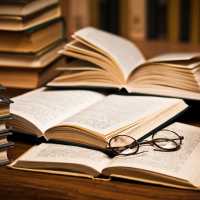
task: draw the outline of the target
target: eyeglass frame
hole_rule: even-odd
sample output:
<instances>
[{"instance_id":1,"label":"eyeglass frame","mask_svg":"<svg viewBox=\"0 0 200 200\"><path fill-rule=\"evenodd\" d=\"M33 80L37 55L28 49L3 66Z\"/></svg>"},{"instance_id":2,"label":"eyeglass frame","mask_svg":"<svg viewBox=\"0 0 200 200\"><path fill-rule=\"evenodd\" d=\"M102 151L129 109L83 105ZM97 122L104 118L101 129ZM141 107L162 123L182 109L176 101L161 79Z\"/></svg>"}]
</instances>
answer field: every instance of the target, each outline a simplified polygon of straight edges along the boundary
<instances>
[{"instance_id":1,"label":"eyeglass frame","mask_svg":"<svg viewBox=\"0 0 200 200\"><path fill-rule=\"evenodd\" d=\"M131 136L127 135L118 135L114 136L110 139L108 143L108 148L107 146L106 151L109 157L114 157L119 155L126 156L134 155L138 154L139 149L141 146L142 145L148 145L155 146L159 149L153 149L156 151L169 152L176 151L181 148L182 143L182 139L183 141L184 137L179 135L179 134L172 130L167 129L163 129L158 132L156 132L152 134L152 138L151 140L147 140L139 141L137 140ZM112 140L113 140L119 137L127 137L133 140L134 141L129 144L121 147L112 147L111 144ZM176 135L178 137L174 139L166 138L154 138L156 134L157 134L161 131L168 131ZM161 141L168 142L166 141L171 142L175 144L175 147L173 148L165 148L160 146L155 142L163 142ZM136 146L136 150L134 152L128 153L120 153L128 149L132 149L135 148ZM180 141L179 144L175 141L178 140ZM139 152L142 153L144 152Z\"/></svg>"}]
</instances>

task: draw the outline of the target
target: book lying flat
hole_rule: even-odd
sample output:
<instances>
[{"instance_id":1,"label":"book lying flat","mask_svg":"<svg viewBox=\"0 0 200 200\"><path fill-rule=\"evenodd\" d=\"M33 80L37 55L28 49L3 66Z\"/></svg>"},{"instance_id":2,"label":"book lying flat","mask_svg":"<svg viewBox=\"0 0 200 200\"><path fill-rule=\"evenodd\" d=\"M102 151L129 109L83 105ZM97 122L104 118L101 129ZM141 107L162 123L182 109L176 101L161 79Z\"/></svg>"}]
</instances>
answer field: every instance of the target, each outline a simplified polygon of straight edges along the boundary
<instances>
[{"instance_id":1,"label":"book lying flat","mask_svg":"<svg viewBox=\"0 0 200 200\"><path fill-rule=\"evenodd\" d=\"M22 16L4 15L0 15L0 30L19 31L25 30L30 28L41 24L51 20L56 19L61 17L61 10L59 5L54 5L43 12L37 12L32 15L25 17L27 16Z\"/></svg>"},{"instance_id":2,"label":"book lying flat","mask_svg":"<svg viewBox=\"0 0 200 200\"><path fill-rule=\"evenodd\" d=\"M31 148L10 165L11 168L31 171L35 171L58 174L73 176L89 177L90 178L99 177L99 175L104 175L103 178L107 177L111 179L116 177L118 178L138 181L172 187L186 189L200 189L200 170L199 172L200 164L199 160L200 146L200 128L180 123L175 123L166 128L178 133L180 135L184 137L183 143L178 151L166 152L154 151L152 146L142 146L139 152L146 151L139 154L128 156L118 156L114 158L110 158L102 152L85 148L74 146L57 144L43 143L37 146Z\"/></svg>"},{"instance_id":3,"label":"book lying flat","mask_svg":"<svg viewBox=\"0 0 200 200\"><path fill-rule=\"evenodd\" d=\"M37 88L43 85L61 73L55 69L61 66L65 66L65 61L62 56L57 53L58 50L63 47L63 40L60 40L50 45L38 52L29 54L23 53L0 53L0 79L2 84L7 87L11 88L32 89Z\"/></svg>"},{"instance_id":4,"label":"book lying flat","mask_svg":"<svg viewBox=\"0 0 200 200\"><path fill-rule=\"evenodd\" d=\"M53 61L46 66L40 67L13 67L1 67L0 70L0 77L1 83L5 86L9 88L28 89L34 89L42 86L53 79L54 78L59 75L60 72L56 70L57 67L66 65L65 64L65 60L63 58L59 57ZM56 53L55 56L57 56Z\"/></svg>"},{"instance_id":5,"label":"book lying flat","mask_svg":"<svg viewBox=\"0 0 200 200\"><path fill-rule=\"evenodd\" d=\"M10 105L12 102L10 99L3 96L0 96L0 122L1 120L4 124L4 120L8 120L6 119L10 118Z\"/></svg>"},{"instance_id":6,"label":"book lying flat","mask_svg":"<svg viewBox=\"0 0 200 200\"><path fill-rule=\"evenodd\" d=\"M16 0L18 1L14 0L1 0L1 3L4 4L10 3L11 4L15 3L18 4L26 4L31 2L35 0Z\"/></svg>"},{"instance_id":7,"label":"book lying flat","mask_svg":"<svg viewBox=\"0 0 200 200\"><path fill-rule=\"evenodd\" d=\"M200 53L179 53L162 55L149 60L146 60L138 48L131 42L118 36L90 27L87 27L78 31L72 36L73 40L67 44L64 49L59 52L64 55L65 55L69 58L73 58L69 65L64 68L61 68L62 74L54 80L48 84L48 86L55 87L90 87L126 89L130 93L137 93L157 95L166 96L179 97L187 99L193 99L200 100L200 90L199 86L200 82L199 74L200 64Z\"/></svg>"},{"instance_id":8,"label":"book lying flat","mask_svg":"<svg viewBox=\"0 0 200 200\"><path fill-rule=\"evenodd\" d=\"M20 5L19 1L15 1L11 3L10 1L6 1L2 3L1 2L0 11L0 15L8 15L21 16L25 16L30 15L34 13L45 9L53 5L58 4L58 0L47 0L49 1L43 0L39 0L30 2L25 3L21 3Z\"/></svg>"},{"instance_id":9,"label":"book lying flat","mask_svg":"<svg viewBox=\"0 0 200 200\"><path fill-rule=\"evenodd\" d=\"M5 149L14 145L14 143L12 142L8 142L8 141L7 137L13 134L10 132L8 131L10 130L5 130L3 134L1 131L0 136L0 150L3 149Z\"/></svg>"},{"instance_id":10,"label":"book lying flat","mask_svg":"<svg viewBox=\"0 0 200 200\"><path fill-rule=\"evenodd\" d=\"M187 108L187 105L180 99L153 97L117 95L105 95L94 91L80 90L45 90L45 88L41 88L34 91L13 98L14 104L11 104L11 112L14 119L7 122L7 126L12 127L13 131L34 135L38 137L43 137L47 140L55 140L59 142L63 142L72 143L93 148L106 149L109 141L113 136L120 134L128 134L138 139L143 137L171 120Z\"/></svg>"},{"instance_id":11,"label":"book lying flat","mask_svg":"<svg viewBox=\"0 0 200 200\"><path fill-rule=\"evenodd\" d=\"M16 31L1 31L0 34L0 44L1 42L0 51L3 52L7 52L11 53L15 52L24 53L33 53L37 52L41 50L47 46L52 44L56 41L60 40L64 37L64 33L63 22L61 19L56 19L51 21L23 31L14 32Z\"/></svg>"},{"instance_id":12,"label":"book lying flat","mask_svg":"<svg viewBox=\"0 0 200 200\"><path fill-rule=\"evenodd\" d=\"M48 65L58 58L61 57L57 52L64 46L64 42L63 39L61 40L59 40L50 45L35 53L14 53L4 52L0 52L0 72L2 68L14 68L14 69L11 70L15 70L15 68L42 68L46 67Z\"/></svg>"}]
</instances>

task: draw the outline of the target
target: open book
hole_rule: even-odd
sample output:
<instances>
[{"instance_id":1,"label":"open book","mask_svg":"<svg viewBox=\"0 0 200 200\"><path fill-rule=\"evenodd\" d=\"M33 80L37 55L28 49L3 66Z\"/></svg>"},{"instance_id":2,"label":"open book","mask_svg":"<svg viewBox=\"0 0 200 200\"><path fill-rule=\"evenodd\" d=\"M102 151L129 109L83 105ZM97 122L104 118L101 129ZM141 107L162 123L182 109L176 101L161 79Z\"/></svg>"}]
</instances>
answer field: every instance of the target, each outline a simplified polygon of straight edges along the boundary
<instances>
[{"instance_id":1,"label":"open book","mask_svg":"<svg viewBox=\"0 0 200 200\"><path fill-rule=\"evenodd\" d=\"M11 104L10 112L13 114L14 119L9 121L6 125L12 127L14 131L35 135L38 137L44 136L48 140L54 140L68 142L96 148L104 149L108 146L108 141L114 136L120 134L126 134L131 135L135 138L138 139L160 127L186 109L187 107L183 100L179 99L154 97L138 96L112 95L107 96L97 92L84 90L45 90L44 87L36 90L17 97L13 98L14 104Z\"/></svg>"},{"instance_id":2,"label":"open book","mask_svg":"<svg viewBox=\"0 0 200 200\"><path fill-rule=\"evenodd\" d=\"M74 176L91 177L89 178L97 177L102 174L108 177L115 177L145 182L180 188L195 189L200 188L200 170L199 172L200 164L199 160L200 148L200 128L180 123L174 123L167 128L173 130L184 137L183 143L178 151L170 152L166 152L154 151L151 146L143 146L140 151L146 151L143 153L126 157L120 156L111 159L101 152L85 148L75 146L55 144L46 144L44 143L33 147L11 164L12 168L45 172L62 174Z\"/></svg>"},{"instance_id":3,"label":"open book","mask_svg":"<svg viewBox=\"0 0 200 200\"><path fill-rule=\"evenodd\" d=\"M119 89L124 88L131 93L139 93L157 95L179 97L187 99L195 99L200 100L200 87L199 89L200 79L199 73L200 65L200 53L184 53L168 54L159 56L146 61L139 49L134 44L127 40L120 37L91 27L87 27L78 31L72 36L73 40L67 44L64 49L60 51L60 53L72 58L74 58L67 67L61 68L62 74L47 85L53 87L92 87L117 88Z\"/></svg>"}]
</instances>

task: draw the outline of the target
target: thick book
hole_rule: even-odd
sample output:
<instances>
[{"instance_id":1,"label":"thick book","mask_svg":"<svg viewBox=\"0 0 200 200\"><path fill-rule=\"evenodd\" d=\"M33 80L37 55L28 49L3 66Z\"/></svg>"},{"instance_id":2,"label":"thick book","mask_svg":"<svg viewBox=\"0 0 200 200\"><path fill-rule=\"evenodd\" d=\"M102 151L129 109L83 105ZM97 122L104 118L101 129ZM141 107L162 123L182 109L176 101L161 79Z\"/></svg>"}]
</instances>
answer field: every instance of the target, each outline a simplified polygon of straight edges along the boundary
<instances>
[{"instance_id":1,"label":"thick book","mask_svg":"<svg viewBox=\"0 0 200 200\"><path fill-rule=\"evenodd\" d=\"M6 2L1 3L0 8L0 15L8 15L21 16L25 16L30 15L36 12L41 11L50 7L53 5L54 5L58 4L59 0L47 0L49 1L43 0L38 0L36 1L31 1L23 4L22 2L21 4L17 1L11 3L8 1L4 1Z\"/></svg>"},{"instance_id":2,"label":"thick book","mask_svg":"<svg viewBox=\"0 0 200 200\"><path fill-rule=\"evenodd\" d=\"M51 87L89 87L126 89L130 93L138 93L158 95L200 100L199 75L199 71L200 53L180 53L164 54L148 60L146 60L136 45L125 39L115 35L91 27L87 27L80 30L73 35L73 41L69 42L60 53L67 56L69 58L73 58L69 65L64 68L59 68L63 73L47 85Z\"/></svg>"},{"instance_id":3,"label":"thick book","mask_svg":"<svg viewBox=\"0 0 200 200\"><path fill-rule=\"evenodd\" d=\"M65 66L65 61L62 57L58 57L46 66L38 67L1 67L0 70L0 79L2 84L9 88L28 89L34 89L40 87L44 85L49 81L50 81L54 78L60 74L60 72L56 70L57 68L61 66ZM57 55L55 54L54 58Z\"/></svg>"},{"instance_id":4,"label":"thick book","mask_svg":"<svg viewBox=\"0 0 200 200\"><path fill-rule=\"evenodd\" d=\"M0 30L15 31L19 31L26 30L32 27L43 24L44 23L61 17L61 10L59 5L53 5L47 9L33 13L33 14L27 16L23 16L5 15L0 15Z\"/></svg>"},{"instance_id":5,"label":"thick book","mask_svg":"<svg viewBox=\"0 0 200 200\"><path fill-rule=\"evenodd\" d=\"M199 35L200 29L199 25L200 23L200 1L198 0L193 0L189 1L191 2L191 10L190 12L191 14L189 22L191 28L190 29L189 33L189 37L192 43L197 44L199 43L200 39Z\"/></svg>"},{"instance_id":6,"label":"thick book","mask_svg":"<svg viewBox=\"0 0 200 200\"><path fill-rule=\"evenodd\" d=\"M53 20L29 29L22 31L17 31L19 32L13 31L0 31L0 44L1 42L0 51L2 52L17 53L15 52L22 53L33 53L37 52L41 50L47 46L52 44L56 41L61 40L64 36L64 31L63 20L61 19L55 19Z\"/></svg>"},{"instance_id":7,"label":"thick book","mask_svg":"<svg viewBox=\"0 0 200 200\"><path fill-rule=\"evenodd\" d=\"M125 1L120 1L120 21L121 19L120 26L120 32L122 36L132 40L137 39L146 39L147 27L147 19L149 20L150 16L148 19L147 16L147 9L148 1L144 0L136 1L138 0L123 0Z\"/></svg>"},{"instance_id":8,"label":"thick book","mask_svg":"<svg viewBox=\"0 0 200 200\"><path fill-rule=\"evenodd\" d=\"M16 132L25 133L39 137L43 137L47 140L52 140L60 142L71 143L75 144L103 150L107 148L109 140L114 136L121 134L128 134L139 140L164 125L170 120L171 120L184 111L187 107L183 100L179 99L155 97L122 95L106 95L95 91L79 90L47 90L43 88L38 89L19 96L12 99L15 103L11 105L11 112L14 118L7 122L7 126L12 128Z\"/></svg>"},{"instance_id":9,"label":"thick book","mask_svg":"<svg viewBox=\"0 0 200 200\"><path fill-rule=\"evenodd\" d=\"M2 148L3 150L4 148L4 150L14 145L14 143L13 142L9 142L7 138L9 136L13 134L8 130L7 129L7 133L5 129L4 133L0 133L0 152Z\"/></svg>"},{"instance_id":10,"label":"thick book","mask_svg":"<svg viewBox=\"0 0 200 200\"><path fill-rule=\"evenodd\" d=\"M10 104L13 103L9 98L2 96L0 96L0 122L1 120L4 124L4 120L8 120L6 119L10 118Z\"/></svg>"},{"instance_id":11,"label":"thick book","mask_svg":"<svg viewBox=\"0 0 200 200\"><path fill-rule=\"evenodd\" d=\"M167 37L170 42L176 42L180 41L180 30L181 12L181 0L168 0L168 4L167 21L167 29L168 35Z\"/></svg>"},{"instance_id":12,"label":"thick book","mask_svg":"<svg viewBox=\"0 0 200 200\"><path fill-rule=\"evenodd\" d=\"M8 157L7 150L13 147L14 145L14 143L12 142L8 142L7 139L4 139L0 137L0 166L5 165L9 163L9 159ZM5 142L7 141L7 143L3 143Z\"/></svg>"},{"instance_id":13,"label":"thick book","mask_svg":"<svg viewBox=\"0 0 200 200\"><path fill-rule=\"evenodd\" d=\"M135 155L127 156L118 156L112 159L103 153L98 151L80 147L67 145L43 143L37 146L31 148L9 166L13 168L22 170L45 172L73 176L78 176L91 178L100 177L105 179L107 177L111 179L116 178L125 179L177 188L196 190L200 190L200 174L199 170L200 164L199 160L200 146L200 136L199 134L200 128L180 123L175 123L166 128L177 133L185 138L179 150L171 152L162 152L153 150L152 146L145 146L141 147L140 152L144 152Z\"/></svg>"},{"instance_id":14,"label":"thick book","mask_svg":"<svg viewBox=\"0 0 200 200\"><path fill-rule=\"evenodd\" d=\"M65 66L65 61L63 57L56 52L63 47L64 43L63 40L59 40L48 46L36 53L28 53L30 54L24 53L6 53L0 52L0 75L1 83L5 86L10 88L33 89L41 86L45 84L50 81L61 73L55 69L61 66Z\"/></svg>"},{"instance_id":15,"label":"thick book","mask_svg":"<svg viewBox=\"0 0 200 200\"><path fill-rule=\"evenodd\" d=\"M12 117L9 113L9 108L6 109L8 110L7 113L5 115L0 117L0 135L2 135L6 134L10 132L10 130L6 128L6 122L11 119L12 119Z\"/></svg>"},{"instance_id":16,"label":"thick book","mask_svg":"<svg viewBox=\"0 0 200 200\"><path fill-rule=\"evenodd\" d=\"M9 4L7 3L11 4L15 3L16 4L27 4L35 0L1 0L1 3L4 4Z\"/></svg>"},{"instance_id":17,"label":"thick book","mask_svg":"<svg viewBox=\"0 0 200 200\"><path fill-rule=\"evenodd\" d=\"M61 57L57 52L64 47L64 41L63 39L55 42L54 43L47 46L39 51L35 53L21 53L17 52L13 53L5 52L0 52L0 71L4 69L2 68L12 68L12 70L15 70L15 68L28 68L32 69L37 68L43 68L47 66L55 60L60 57Z\"/></svg>"}]
</instances>

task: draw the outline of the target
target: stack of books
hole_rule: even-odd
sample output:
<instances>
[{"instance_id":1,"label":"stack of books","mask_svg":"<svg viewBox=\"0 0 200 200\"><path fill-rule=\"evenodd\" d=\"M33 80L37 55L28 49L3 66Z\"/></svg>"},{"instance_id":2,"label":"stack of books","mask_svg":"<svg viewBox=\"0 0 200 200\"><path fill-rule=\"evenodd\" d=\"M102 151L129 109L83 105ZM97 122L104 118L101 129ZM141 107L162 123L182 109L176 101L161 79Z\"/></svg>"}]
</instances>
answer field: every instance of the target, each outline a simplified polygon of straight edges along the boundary
<instances>
[{"instance_id":1,"label":"stack of books","mask_svg":"<svg viewBox=\"0 0 200 200\"><path fill-rule=\"evenodd\" d=\"M59 0L39 0L35 1L27 0L20 1L16 0L10 1L1 1L0 10L0 76L1 84L7 87L12 88L32 89L40 86L54 77L59 73L55 70L56 66L64 64L64 60L56 52L63 46L64 30L63 21L61 17L61 11L59 3Z\"/></svg>"},{"instance_id":2,"label":"stack of books","mask_svg":"<svg viewBox=\"0 0 200 200\"><path fill-rule=\"evenodd\" d=\"M8 142L7 137L12 134L11 133L10 130L6 128L6 122L10 120L11 118L10 111L9 106L10 108L10 103L12 103L13 102L9 99L1 95L0 98L0 165L3 165L8 163L7 149L13 146L13 142ZM1 85L0 88L0 90L2 90L4 89Z\"/></svg>"}]
</instances>

